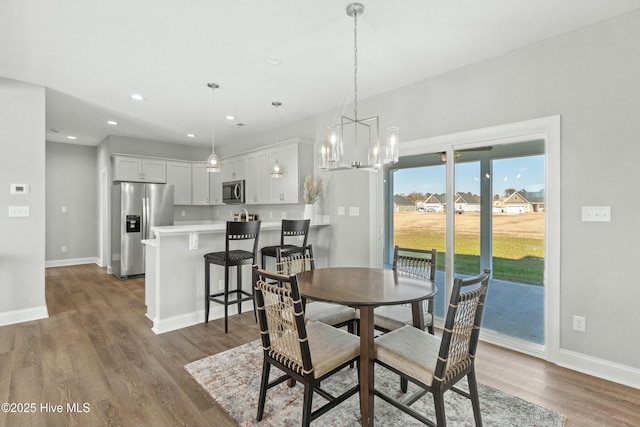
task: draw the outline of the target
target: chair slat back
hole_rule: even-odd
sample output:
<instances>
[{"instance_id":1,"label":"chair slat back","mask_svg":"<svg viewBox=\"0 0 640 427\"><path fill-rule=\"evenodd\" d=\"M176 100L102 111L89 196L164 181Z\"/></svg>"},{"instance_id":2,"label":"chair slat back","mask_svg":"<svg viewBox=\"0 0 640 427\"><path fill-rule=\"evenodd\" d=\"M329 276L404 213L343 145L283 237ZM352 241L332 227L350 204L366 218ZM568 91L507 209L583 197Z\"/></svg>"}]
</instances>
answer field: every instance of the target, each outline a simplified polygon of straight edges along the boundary
<instances>
[{"instance_id":1,"label":"chair slat back","mask_svg":"<svg viewBox=\"0 0 640 427\"><path fill-rule=\"evenodd\" d=\"M302 252L288 253L283 254L281 249L277 247L276 262L276 269L279 274L288 275L288 276L315 269L315 264L312 245L307 245Z\"/></svg>"},{"instance_id":2,"label":"chair slat back","mask_svg":"<svg viewBox=\"0 0 640 427\"><path fill-rule=\"evenodd\" d=\"M307 242L308 232L310 221L309 219L301 220L290 220L282 219L281 246L285 244L285 237L304 236L303 241L301 246L306 246Z\"/></svg>"},{"instance_id":3,"label":"chair slat back","mask_svg":"<svg viewBox=\"0 0 640 427\"><path fill-rule=\"evenodd\" d=\"M255 265L253 275L256 294L258 317L263 349L268 356L302 375L312 374L313 372L305 324L303 307L296 277L276 274L259 269ZM285 286L278 286L279 282Z\"/></svg>"},{"instance_id":4,"label":"chair slat back","mask_svg":"<svg viewBox=\"0 0 640 427\"><path fill-rule=\"evenodd\" d=\"M436 249L426 250L407 248L402 248L396 245L394 249L393 269L397 271L406 273L424 278L435 282L435 267L437 253Z\"/></svg>"},{"instance_id":5,"label":"chair slat back","mask_svg":"<svg viewBox=\"0 0 640 427\"><path fill-rule=\"evenodd\" d=\"M490 271L486 269L480 275L465 279L455 279L442 337L441 345L434 375L434 382L438 381L445 385L452 381L456 381L460 376L465 375L473 364L476 350L489 282Z\"/></svg>"},{"instance_id":6,"label":"chair slat back","mask_svg":"<svg viewBox=\"0 0 640 427\"><path fill-rule=\"evenodd\" d=\"M228 253L230 249L230 242L233 241L248 240L253 239L253 251L254 259L257 259L258 242L261 224L260 220L255 221L248 221L244 222L236 221L228 221L226 224L226 252Z\"/></svg>"}]
</instances>

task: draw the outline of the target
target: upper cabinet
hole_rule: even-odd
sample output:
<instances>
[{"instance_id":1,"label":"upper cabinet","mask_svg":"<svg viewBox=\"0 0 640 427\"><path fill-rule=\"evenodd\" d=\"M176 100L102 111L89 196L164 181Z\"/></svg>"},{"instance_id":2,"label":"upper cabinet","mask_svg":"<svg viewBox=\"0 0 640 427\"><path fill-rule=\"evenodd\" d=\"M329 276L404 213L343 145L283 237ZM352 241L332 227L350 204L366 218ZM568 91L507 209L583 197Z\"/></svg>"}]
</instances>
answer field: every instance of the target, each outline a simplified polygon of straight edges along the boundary
<instances>
[{"instance_id":1,"label":"upper cabinet","mask_svg":"<svg viewBox=\"0 0 640 427\"><path fill-rule=\"evenodd\" d=\"M247 204L266 204L270 203L271 190L269 176L270 172L269 165L269 153L265 150L249 153L247 160L247 174L245 191Z\"/></svg>"},{"instance_id":2,"label":"upper cabinet","mask_svg":"<svg viewBox=\"0 0 640 427\"><path fill-rule=\"evenodd\" d=\"M114 164L113 181L143 182L162 183L166 183L166 160L138 157L117 155L113 157Z\"/></svg>"},{"instance_id":3,"label":"upper cabinet","mask_svg":"<svg viewBox=\"0 0 640 427\"><path fill-rule=\"evenodd\" d=\"M209 205L222 205L222 177L221 173L207 173L209 181Z\"/></svg>"},{"instance_id":4,"label":"upper cabinet","mask_svg":"<svg viewBox=\"0 0 640 427\"><path fill-rule=\"evenodd\" d=\"M264 149L251 152L244 156L247 165L246 172L246 204L295 204L302 203L303 180L308 175L313 173L313 144L294 139ZM271 178L271 169L277 160L284 170L283 178Z\"/></svg>"},{"instance_id":5,"label":"upper cabinet","mask_svg":"<svg viewBox=\"0 0 640 427\"><path fill-rule=\"evenodd\" d=\"M287 143L273 147L268 150L268 171L267 178L270 183L270 203L277 204L294 204L303 203L303 181L306 176L313 173L313 145L308 143L296 141L298 142ZM271 168L277 160L283 169L283 178L270 178L270 172Z\"/></svg>"},{"instance_id":6,"label":"upper cabinet","mask_svg":"<svg viewBox=\"0 0 640 427\"><path fill-rule=\"evenodd\" d=\"M223 181L230 181L246 179L247 175L247 163L248 155L244 155L236 156L223 159L221 167L221 172L223 176Z\"/></svg>"},{"instance_id":7,"label":"upper cabinet","mask_svg":"<svg viewBox=\"0 0 640 427\"><path fill-rule=\"evenodd\" d=\"M167 170L166 183L174 186L174 205L192 205L192 166L191 162L181 161L167 161L166 166Z\"/></svg>"},{"instance_id":8,"label":"upper cabinet","mask_svg":"<svg viewBox=\"0 0 640 427\"><path fill-rule=\"evenodd\" d=\"M221 173L209 173L206 169L206 162L192 162L192 205L218 205L222 204L222 196Z\"/></svg>"},{"instance_id":9,"label":"upper cabinet","mask_svg":"<svg viewBox=\"0 0 640 427\"><path fill-rule=\"evenodd\" d=\"M295 138L281 143L240 155L222 159L221 173L207 173L206 162L198 162L179 160L146 158L119 154L113 156L113 181L120 181L167 183L173 185L175 205L222 205L222 183L226 181L245 180L246 204L260 205L273 204L303 204L303 182L305 177L313 173L313 144ZM283 178L271 178L271 169L277 160L284 170Z\"/></svg>"}]
</instances>

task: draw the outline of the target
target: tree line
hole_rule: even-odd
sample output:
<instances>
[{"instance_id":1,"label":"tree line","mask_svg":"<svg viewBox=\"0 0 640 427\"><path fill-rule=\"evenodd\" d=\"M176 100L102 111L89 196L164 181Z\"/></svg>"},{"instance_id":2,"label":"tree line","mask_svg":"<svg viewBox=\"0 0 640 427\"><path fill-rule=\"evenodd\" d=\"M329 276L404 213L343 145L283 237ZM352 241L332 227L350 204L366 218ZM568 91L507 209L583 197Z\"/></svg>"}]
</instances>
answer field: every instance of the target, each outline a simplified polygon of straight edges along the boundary
<instances>
[{"instance_id":1,"label":"tree line","mask_svg":"<svg viewBox=\"0 0 640 427\"><path fill-rule=\"evenodd\" d=\"M429 192L425 193L419 192L414 191L406 195L404 194L395 194L405 198L413 203L423 202L433 194ZM508 197L517 191L516 189L512 188L508 188L504 190L504 194L502 197ZM495 201L501 198L501 197L498 193L494 197ZM478 195L469 192L465 193L472 196L479 197ZM521 194L526 193L526 190L522 189L520 192Z\"/></svg>"}]
</instances>

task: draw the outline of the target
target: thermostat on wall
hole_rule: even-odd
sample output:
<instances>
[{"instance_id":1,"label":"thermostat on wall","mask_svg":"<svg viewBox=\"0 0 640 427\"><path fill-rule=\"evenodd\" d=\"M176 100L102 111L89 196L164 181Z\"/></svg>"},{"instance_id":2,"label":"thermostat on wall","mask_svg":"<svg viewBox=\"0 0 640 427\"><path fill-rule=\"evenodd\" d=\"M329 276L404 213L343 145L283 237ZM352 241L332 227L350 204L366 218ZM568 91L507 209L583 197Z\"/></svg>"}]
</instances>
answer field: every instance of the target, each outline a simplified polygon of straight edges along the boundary
<instances>
[{"instance_id":1,"label":"thermostat on wall","mask_svg":"<svg viewBox=\"0 0 640 427\"><path fill-rule=\"evenodd\" d=\"M10 184L10 194L20 195L24 195L29 194L29 184Z\"/></svg>"}]
</instances>

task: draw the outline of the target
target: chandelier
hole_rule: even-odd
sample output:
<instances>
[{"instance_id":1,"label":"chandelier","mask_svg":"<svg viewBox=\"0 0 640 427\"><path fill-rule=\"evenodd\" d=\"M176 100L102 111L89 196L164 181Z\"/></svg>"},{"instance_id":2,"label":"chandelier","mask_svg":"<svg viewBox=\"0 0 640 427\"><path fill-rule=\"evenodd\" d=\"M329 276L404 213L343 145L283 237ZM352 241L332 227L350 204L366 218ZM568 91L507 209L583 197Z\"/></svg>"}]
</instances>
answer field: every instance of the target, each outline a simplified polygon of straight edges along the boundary
<instances>
[{"instance_id":1,"label":"chandelier","mask_svg":"<svg viewBox=\"0 0 640 427\"><path fill-rule=\"evenodd\" d=\"M215 153L215 126L213 125L214 115L214 107L215 105L213 93L215 92L215 89L219 88L219 85L215 83L208 83L207 86L212 89L212 152L207 161L206 168L207 172L213 173L216 172L220 172L220 161L218 157Z\"/></svg>"},{"instance_id":2,"label":"chandelier","mask_svg":"<svg viewBox=\"0 0 640 427\"><path fill-rule=\"evenodd\" d=\"M358 169L378 170L386 164L392 164L398 162L399 148L399 127L388 127L385 142L380 141L379 117L375 116L363 119L358 118L358 88L357 84L358 72L358 61L357 28L358 16L364 14L364 6L360 3L350 3L346 9L346 14L354 19L354 112L353 117L341 116L340 122L329 126L328 133L320 148L320 169L324 171L335 170ZM350 142L353 146L353 159L348 165L343 162L344 146ZM359 160L358 146L367 146L367 160Z\"/></svg>"}]
</instances>

